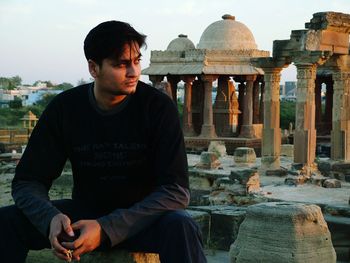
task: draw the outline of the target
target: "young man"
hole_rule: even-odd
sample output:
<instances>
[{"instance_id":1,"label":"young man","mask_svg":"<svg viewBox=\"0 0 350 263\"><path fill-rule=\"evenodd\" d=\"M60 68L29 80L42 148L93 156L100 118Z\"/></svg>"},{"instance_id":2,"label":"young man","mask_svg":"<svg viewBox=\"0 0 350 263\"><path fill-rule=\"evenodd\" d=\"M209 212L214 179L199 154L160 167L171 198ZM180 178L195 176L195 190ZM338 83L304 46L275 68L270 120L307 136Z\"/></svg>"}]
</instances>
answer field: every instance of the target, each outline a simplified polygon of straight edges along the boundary
<instances>
[{"instance_id":1,"label":"young man","mask_svg":"<svg viewBox=\"0 0 350 263\"><path fill-rule=\"evenodd\" d=\"M89 32L84 43L84 51L94 83L83 85L57 95L45 110L33 132L25 152L17 168L12 185L12 192L16 206L0 208L0 262L24 262L29 249L41 249L47 247L52 247L54 254L62 260L69 260L68 251L72 251L72 259L79 260L81 255L96 249L107 249L111 247L118 247L130 250L159 253L162 263L206 262L202 249L201 237L198 227L183 209L188 205L189 199L187 164L183 138L175 105L168 97L155 89L139 81L141 71L140 66L141 48L145 43L145 36L137 32L129 24L116 21L109 21L100 24ZM60 174L67 159L71 161L74 183L72 200L49 201L48 192L53 182ZM63 242L60 238L63 234L76 240Z\"/></svg>"}]
</instances>

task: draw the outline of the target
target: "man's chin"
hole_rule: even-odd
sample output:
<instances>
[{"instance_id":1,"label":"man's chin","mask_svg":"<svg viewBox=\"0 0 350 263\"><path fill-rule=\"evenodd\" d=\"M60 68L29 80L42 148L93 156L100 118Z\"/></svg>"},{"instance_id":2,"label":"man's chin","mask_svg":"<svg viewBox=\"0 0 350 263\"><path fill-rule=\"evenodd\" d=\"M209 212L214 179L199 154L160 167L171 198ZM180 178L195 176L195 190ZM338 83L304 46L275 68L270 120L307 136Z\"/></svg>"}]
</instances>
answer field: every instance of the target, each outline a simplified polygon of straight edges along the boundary
<instances>
[{"instance_id":1,"label":"man's chin","mask_svg":"<svg viewBox=\"0 0 350 263\"><path fill-rule=\"evenodd\" d=\"M136 87L132 88L129 88L124 90L112 91L111 92L112 94L116 96L125 95L131 95L135 93L136 91Z\"/></svg>"}]
</instances>

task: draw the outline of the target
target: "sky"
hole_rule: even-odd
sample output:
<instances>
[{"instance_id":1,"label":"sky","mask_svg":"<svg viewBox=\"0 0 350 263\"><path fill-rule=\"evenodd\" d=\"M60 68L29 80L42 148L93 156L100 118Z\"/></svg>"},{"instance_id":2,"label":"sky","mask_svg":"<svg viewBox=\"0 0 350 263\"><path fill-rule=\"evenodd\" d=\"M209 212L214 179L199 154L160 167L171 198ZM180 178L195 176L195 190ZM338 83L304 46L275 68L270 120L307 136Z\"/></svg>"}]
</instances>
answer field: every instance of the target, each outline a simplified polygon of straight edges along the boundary
<instances>
[{"instance_id":1,"label":"sky","mask_svg":"<svg viewBox=\"0 0 350 263\"><path fill-rule=\"evenodd\" d=\"M110 20L118 20L128 22L137 30L147 36L147 49L143 51L142 68L149 66L150 54L152 50L165 50L170 41L174 39L180 34L186 34L193 43L197 45L203 32L211 23L221 20L222 15L229 14L235 16L237 21L244 23L253 33L258 49L272 51L273 40L289 39L291 30L304 29L305 22L309 21L315 12L334 11L350 14L350 0L178 0L174 1L164 0L20 0L0 0L0 77L10 77L18 75L22 78L24 84L32 84L38 80L49 80L54 83L70 82L75 86L80 79L88 80L90 79L83 51L83 42L87 33L99 23ZM292 66L282 72L282 81L295 80L295 70Z\"/></svg>"}]
</instances>

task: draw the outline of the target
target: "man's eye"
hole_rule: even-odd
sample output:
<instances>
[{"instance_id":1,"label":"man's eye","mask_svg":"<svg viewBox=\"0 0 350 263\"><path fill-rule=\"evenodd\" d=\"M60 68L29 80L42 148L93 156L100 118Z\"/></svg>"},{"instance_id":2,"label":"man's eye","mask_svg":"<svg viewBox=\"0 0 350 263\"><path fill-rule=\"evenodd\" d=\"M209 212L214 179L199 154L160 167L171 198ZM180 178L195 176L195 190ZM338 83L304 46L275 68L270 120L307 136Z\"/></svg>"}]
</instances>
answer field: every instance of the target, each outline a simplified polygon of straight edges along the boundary
<instances>
[{"instance_id":1,"label":"man's eye","mask_svg":"<svg viewBox=\"0 0 350 263\"><path fill-rule=\"evenodd\" d=\"M121 68L126 67L126 63L115 63L117 64L113 64L112 66L117 68Z\"/></svg>"}]
</instances>

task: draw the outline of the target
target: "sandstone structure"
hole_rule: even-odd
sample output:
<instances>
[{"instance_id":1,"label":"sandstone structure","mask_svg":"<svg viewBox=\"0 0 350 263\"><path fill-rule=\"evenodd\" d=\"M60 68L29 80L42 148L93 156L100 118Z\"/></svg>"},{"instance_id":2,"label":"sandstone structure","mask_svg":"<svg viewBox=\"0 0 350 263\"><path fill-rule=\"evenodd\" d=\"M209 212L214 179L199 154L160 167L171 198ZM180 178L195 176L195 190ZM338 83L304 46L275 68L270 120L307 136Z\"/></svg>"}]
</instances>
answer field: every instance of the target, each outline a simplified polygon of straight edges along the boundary
<instances>
[{"instance_id":1,"label":"sandstone structure","mask_svg":"<svg viewBox=\"0 0 350 263\"><path fill-rule=\"evenodd\" d=\"M225 148L225 143L222 141L211 141L209 145L208 150L210 152L214 152L218 157L222 157L227 155L226 146Z\"/></svg>"},{"instance_id":2,"label":"sandstone structure","mask_svg":"<svg viewBox=\"0 0 350 263\"><path fill-rule=\"evenodd\" d=\"M234 162L237 164L254 164L256 161L256 156L255 152L253 148L245 147L239 147L235 149L234 154Z\"/></svg>"},{"instance_id":3,"label":"sandstone structure","mask_svg":"<svg viewBox=\"0 0 350 263\"><path fill-rule=\"evenodd\" d=\"M202 152L200 158L200 162L197 164L196 165L197 168L204 169L212 169L217 168L220 164L220 162L216 153L212 152Z\"/></svg>"},{"instance_id":4,"label":"sandstone structure","mask_svg":"<svg viewBox=\"0 0 350 263\"><path fill-rule=\"evenodd\" d=\"M187 146L191 145L208 147L209 141L218 137L222 140L230 141L234 145L245 145L250 144L260 146L260 139L254 140L232 140L237 136L248 139L261 138L262 125L261 121L262 105L264 85L262 80L263 72L259 67L251 66L250 58L270 56L268 51L258 50L254 37L249 28L242 23L235 20L233 15L224 15L222 20L214 22L205 29L196 48L190 39L186 35L182 35L170 42L166 51L151 51L151 65L142 71L142 74L148 75L154 86L158 85L165 77L170 84L174 100L177 100L176 95L177 85L182 79L185 91L183 114L183 127ZM217 82L217 92L213 103L212 93L214 82Z\"/></svg>"},{"instance_id":5,"label":"sandstone structure","mask_svg":"<svg viewBox=\"0 0 350 263\"><path fill-rule=\"evenodd\" d=\"M278 263L282 262L287 263L336 263L336 255L333 247L329 230L319 207L315 205L298 204L288 203L265 203L251 206L247 210L247 214L245 219L240 226L238 236L236 240L232 245L230 249L230 263L253 263L258 262L265 263Z\"/></svg>"},{"instance_id":6,"label":"sandstone structure","mask_svg":"<svg viewBox=\"0 0 350 263\"><path fill-rule=\"evenodd\" d=\"M25 128L29 128L27 129L32 130L35 126L38 120L37 116L33 113L30 110L28 113L24 115L21 119L23 122L23 127Z\"/></svg>"},{"instance_id":7,"label":"sandstone structure","mask_svg":"<svg viewBox=\"0 0 350 263\"><path fill-rule=\"evenodd\" d=\"M263 69L265 86L264 103L264 122L262 146L262 163L266 169L278 169L280 165L280 154L281 134L279 120L280 116L279 91L280 73L282 69L293 62L297 68L297 86L296 119L294 135L294 162L302 164L311 174L316 152L316 128L320 134L325 132L324 126L331 130L331 160L350 161L350 119L349 110L350 64L349 47L350 15L336 12L322 12L314 14L312 19L305 25L305 30L292 30L290 40L275 40L273 46L273 56L260 58L252 60L254 65ZM322 121L321 98L321 84L327 85L325 115Z\"/></svg>"}]
</instances>

